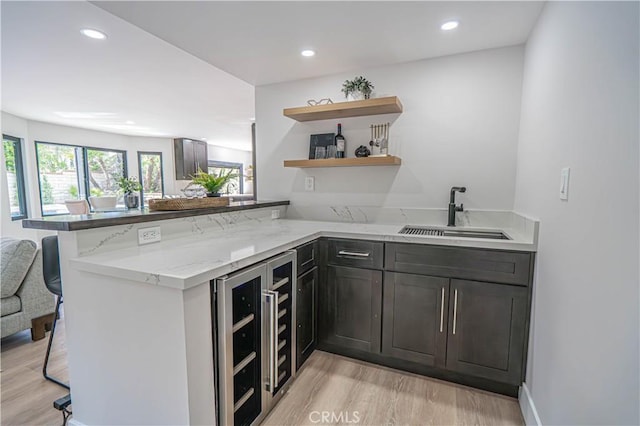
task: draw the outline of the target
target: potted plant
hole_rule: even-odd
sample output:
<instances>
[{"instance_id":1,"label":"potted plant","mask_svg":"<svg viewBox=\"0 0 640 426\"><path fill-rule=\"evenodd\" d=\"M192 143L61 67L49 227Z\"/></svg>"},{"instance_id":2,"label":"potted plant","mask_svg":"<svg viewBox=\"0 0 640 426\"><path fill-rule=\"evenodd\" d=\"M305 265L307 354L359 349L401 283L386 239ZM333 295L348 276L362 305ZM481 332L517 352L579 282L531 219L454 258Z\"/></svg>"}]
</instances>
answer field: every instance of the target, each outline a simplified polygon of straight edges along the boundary
<instances>
[{"instance_id":1,"label":"potted plant","mask_svg":"<svg viewBox=\"0 0 640 426\"><path fill-rule=\"evenodd\" d=\"M192 176L192 182L196 184L200 185L206 189L208 197L220 197L220 191L229 181L237 176L231 169L225 173L221 171L217 174L209 174L199 169L195 176Z\"/></svg>"},{"instance_id":2,"label":"potted plant","mask_svg":"<svg viewBox=\"0 0 640 426\"><path fill-rule=\"evenodd\" d=\"M346 98L353 100L369 99L373 89L374 89L374 85L372 83L362 76L358 76L351 80L345 80L345 81L341 90L345 95Z\"/></svg>"},{"instance_id":3,"label":"potted plant","mask_svg":"<svg viewBox=\"0 0 640 426\"><path fill-rule=\"evenodd\" d=\"M139 197L137 193L142 189L142 187L135 177L130 178L122 177L118 180L118 184L124 195L124 199L125 205L127 209L138 208L139 206Z\"/></svg>"}]
</instances>

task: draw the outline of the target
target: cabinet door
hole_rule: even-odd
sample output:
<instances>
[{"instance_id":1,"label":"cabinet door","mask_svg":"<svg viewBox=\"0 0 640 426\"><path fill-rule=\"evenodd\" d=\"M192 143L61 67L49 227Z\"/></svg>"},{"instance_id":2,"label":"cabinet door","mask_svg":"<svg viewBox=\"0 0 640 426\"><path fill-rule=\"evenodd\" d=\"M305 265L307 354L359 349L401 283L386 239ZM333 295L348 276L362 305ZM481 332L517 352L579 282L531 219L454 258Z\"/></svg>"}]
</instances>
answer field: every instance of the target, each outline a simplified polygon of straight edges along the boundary
<instances>
[{"instance_id":1,"label":"cabinet door","mask_svg":"<svg viewBox=\"0 0 640 426\"><path fill-rule=\"evenodd\" d=\"M524 347L527 330L527 292L525 288L507 285L460 280L451 280L451 287L449 330L446 365L447 369L510 384L519 385L522 380Z\"/></svg>"},{"instance_id":2,"label":"cabinet door","mask_svg":"<svg viewBox=\"0 0 640 426\"><path fill-rule=\"evenodd\" d=\"M325 324L326 328L322 336L327 343L347 348L376 353L380 353L381 337L382 278L382 272L348 267L329 266L326 285Z\"/></svg>"},{"instance_id":3,"label":"cabinet door","mask_svg":"<svg viewBox=\"0 0 640 426\"><path fill-rule=\"evenodd\" d=\"M445 363L447 338L447 302L449 298L449 279L445 278L399 273L392 273L386 272L384 276L384 288L382 350L384 354L393 357L432 366L444 367Z\"/></svg>"},{"instance_id":4,"label":"cabinet door","mask_svg":"<svg viewBox=\"0 0 640 426\"><path fill-rule=\"evenodd\" d=\"M200 141L192 141L193 145L194 159L195 168L194 175L199 169L205 172L208 172L208 160L207 143Z\"/></svg>"},{"instance_id":5,"label":"cabinet door","mask_svg":"<svg viewBox=\"0 0 640 426\"><path fill-rule=\"evenodd\" d=\"M297 324L297 354L296 358L297 368L299 369L313 351L316 343L316 326L315 322L316 314L316 288L318 280L318 268L314 267L298 277L297 282L296 314Z\"/></svg>"}]
</instances>

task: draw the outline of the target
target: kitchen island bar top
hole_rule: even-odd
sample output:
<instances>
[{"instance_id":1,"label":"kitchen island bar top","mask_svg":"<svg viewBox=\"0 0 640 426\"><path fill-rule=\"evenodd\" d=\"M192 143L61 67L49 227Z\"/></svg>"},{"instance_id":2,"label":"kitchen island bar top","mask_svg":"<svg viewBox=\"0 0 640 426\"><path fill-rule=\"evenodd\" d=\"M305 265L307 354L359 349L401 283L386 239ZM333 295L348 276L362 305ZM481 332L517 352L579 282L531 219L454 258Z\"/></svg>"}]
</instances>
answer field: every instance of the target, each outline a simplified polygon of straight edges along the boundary
<instances>
[{"instance_id":1,"label":"kitchen island bar top","mask_svg":"<svg viewBox=\"0 0 640 426\"><path fill-rule=\"evenodd\" d=\"M57 231L74 231L121 225L125 225L171 219L185 218L189 217L263 208L289 205L289 201L242 201L240 202L232 202L229 206L175 211L153 211L133 209L109 212L100 212L83 215L59 215L42 218L26 219L22 221L23 228L27 228Z\"/></svg>"}]
</instances>

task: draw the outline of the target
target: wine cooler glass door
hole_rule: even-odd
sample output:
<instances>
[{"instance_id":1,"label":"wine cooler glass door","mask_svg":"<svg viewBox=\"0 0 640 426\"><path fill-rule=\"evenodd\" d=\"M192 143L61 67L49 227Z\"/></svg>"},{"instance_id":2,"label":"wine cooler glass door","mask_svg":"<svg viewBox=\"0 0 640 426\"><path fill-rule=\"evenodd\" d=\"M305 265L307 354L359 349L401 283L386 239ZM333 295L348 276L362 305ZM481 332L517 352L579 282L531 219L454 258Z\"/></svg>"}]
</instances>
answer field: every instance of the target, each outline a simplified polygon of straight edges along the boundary
<instances>
[{"instance_id":1,"label":"wine cooler glass door","mask_svg":"<svg viewBox=\"0 0 640 426\"><path fill-rule=\"evenodd\" d=\"M272 340L271 351L267 367L273 376L270 392L273 398L277 397L279 391L287 385L295 374L295 347L296 331L294 326L295 312L296 263L295 251L290 251L285 254L269 261L267 267L268 292L272 294L275 299L275 305L273 309L273 315L275 319L271 332Z\"/></svg>"},{"instance_id":2,"label":"wine cooler glass door","mask_svg":"<svg viewBox=\"0 0 640 426\"><path fill-rule=\"evenodd\" d=\"M262 336L263 324L262 310L263 294L267 282L266 269L264 264L217 281L218 318L219 420L219 425L250 425L263 413L263 348L264 344Z\"/></svg>"}]
</instances>

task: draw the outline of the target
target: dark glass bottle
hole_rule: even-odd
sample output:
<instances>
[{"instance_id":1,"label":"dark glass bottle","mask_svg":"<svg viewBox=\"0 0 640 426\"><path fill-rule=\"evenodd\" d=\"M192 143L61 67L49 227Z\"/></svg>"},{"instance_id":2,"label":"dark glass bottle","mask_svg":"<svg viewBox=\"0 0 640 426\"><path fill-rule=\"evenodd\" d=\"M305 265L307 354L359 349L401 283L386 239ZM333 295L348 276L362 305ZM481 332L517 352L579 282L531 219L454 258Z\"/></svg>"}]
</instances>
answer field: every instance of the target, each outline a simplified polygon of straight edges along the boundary
<instances>
[{"instance_id":1,"label":"dark glass bottle","mask_svg":"<svg viewBox=\"0 0 640 426\"><path fill-rule=\"evenodd\" d=\"M336 158L345 158L346 144L346 140L342 134L341 130L342 132L341 123L338 124L338 129L337 133L335 137L336 153Z\"/></svg>"}]
</instances>

